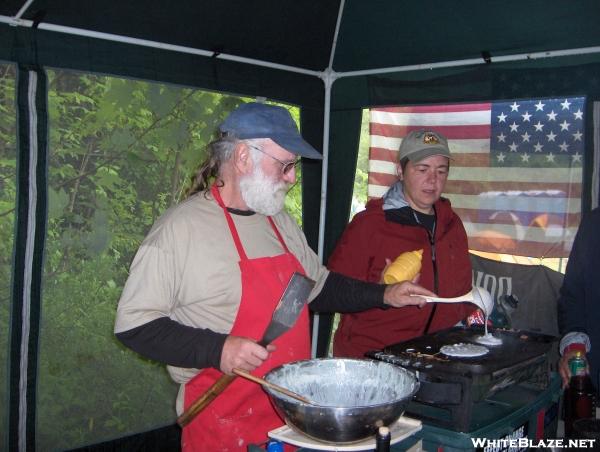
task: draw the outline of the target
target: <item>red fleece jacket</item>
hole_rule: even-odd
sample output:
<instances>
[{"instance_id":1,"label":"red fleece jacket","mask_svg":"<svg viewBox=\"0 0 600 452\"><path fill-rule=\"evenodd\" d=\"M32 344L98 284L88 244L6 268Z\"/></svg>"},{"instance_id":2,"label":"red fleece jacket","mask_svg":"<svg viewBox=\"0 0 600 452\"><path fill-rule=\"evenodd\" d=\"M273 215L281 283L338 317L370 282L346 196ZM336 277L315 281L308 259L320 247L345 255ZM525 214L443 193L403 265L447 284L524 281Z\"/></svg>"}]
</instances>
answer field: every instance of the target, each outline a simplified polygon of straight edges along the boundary
<instances>
[{"instance_id":1,"label":"red fleece jacket","mask_svg":"<svg viewBox=\"0 0 600 452\"><path fill-rule=\"evenodd\" d=\"M343 234L328 262L328 267L332 270L364 281L379 282L386 258L392 260L405 251L423 249L421 275L418 283L434 292L434 264L432 258L432 249L426 229L407 218L405 224L387 220L382 208L383 200L377 199L369 202L365 211L356 215ZM358 313L343 315L334 339L334 356L363 357L366 351L381 349L386 346L423 335L433 304L429 303L423 308L411 306L397 309L373 309ZM466 234L460 218L452 211L449 200L442 198L435 205L436 214L435 247L438 285L437 294L442 297L454 297L471 291L472 277ZM471 303L448 304L438 303L429 331L433 332L452 326L469 315L476 307Z\"/></svg>"}]
</instances>

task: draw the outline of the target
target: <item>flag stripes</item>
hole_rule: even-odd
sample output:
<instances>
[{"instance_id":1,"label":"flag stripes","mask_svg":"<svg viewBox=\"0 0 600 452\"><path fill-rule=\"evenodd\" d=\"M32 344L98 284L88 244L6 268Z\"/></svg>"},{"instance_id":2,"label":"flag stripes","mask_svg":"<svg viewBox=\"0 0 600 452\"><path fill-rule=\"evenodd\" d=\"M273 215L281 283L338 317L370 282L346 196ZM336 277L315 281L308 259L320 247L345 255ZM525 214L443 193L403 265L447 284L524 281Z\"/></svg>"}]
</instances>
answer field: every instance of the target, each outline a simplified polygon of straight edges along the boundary
<instances>
[{"instance_id":1,"label":"flag stripes","mask_svg":"<svg viewBox=\"0 0 600 452\"><path fill-rule=\"evenodd\" d=\"M515 100L508 102L492 102L448 105L376 108L370 111L370 133L368 197L380 197L397 179L398 149L404 136L412 130L429 128L446 136L452 155L449 177L444 193L465 224L471 249L494 252L502 252L537 257L567 257L580 219L582 180L583 175L579 153L583 148L582 129L585 98L568 99Z\"/></svg>"}]
</instances>

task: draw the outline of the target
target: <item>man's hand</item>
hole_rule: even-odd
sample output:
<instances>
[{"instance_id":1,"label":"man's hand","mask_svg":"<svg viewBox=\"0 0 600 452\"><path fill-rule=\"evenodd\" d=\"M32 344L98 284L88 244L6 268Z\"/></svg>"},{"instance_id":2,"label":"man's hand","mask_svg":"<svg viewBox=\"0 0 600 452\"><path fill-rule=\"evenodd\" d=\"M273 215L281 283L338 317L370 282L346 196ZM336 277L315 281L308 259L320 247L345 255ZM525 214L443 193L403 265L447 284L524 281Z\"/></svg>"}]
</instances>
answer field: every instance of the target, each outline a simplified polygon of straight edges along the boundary
<instances>
[{"instance_id":1,"label":"man's hand","mask_svg":"<svg viewBox=\"0 0 600 452\"><path fill-rule=\"evenodd\" d=\"M570 367L569 366L569 362L576 354L580 350L575 350L571 349L573 350L566 351L560 359L558 365L559 373L562 379L562 385L563 389L568 387L568 385L571 375Z\"/></svg>"},{"instance_id":2,"label":"man's hand","mask_svg":"<svg viewBox=\"0 0 600 452\"><path fill-rule=\"evenodd\" d=\"M384 303L394 307L400 307L412 305L423 307L426 303L425 299L414 295L436 296L434 293L424 288L416 283L420 275L418 273L412 281L403 281L403 282L387 286L384 293Z\"/></svg>"},{"instance_id":3,"label":"man's hand","mask_svg":"<svg viewBox=\"0 0 600 452\"><path fill-rule=\"evenodd\" d=\"M232 368L238 368L250 372L260 366L276 348L274 345L270 344L265 348L260 345L251 339L237 336L228 336L224 344L221 356L220 369L224 374L233 375Z\"/></svg>"}]
</instances>

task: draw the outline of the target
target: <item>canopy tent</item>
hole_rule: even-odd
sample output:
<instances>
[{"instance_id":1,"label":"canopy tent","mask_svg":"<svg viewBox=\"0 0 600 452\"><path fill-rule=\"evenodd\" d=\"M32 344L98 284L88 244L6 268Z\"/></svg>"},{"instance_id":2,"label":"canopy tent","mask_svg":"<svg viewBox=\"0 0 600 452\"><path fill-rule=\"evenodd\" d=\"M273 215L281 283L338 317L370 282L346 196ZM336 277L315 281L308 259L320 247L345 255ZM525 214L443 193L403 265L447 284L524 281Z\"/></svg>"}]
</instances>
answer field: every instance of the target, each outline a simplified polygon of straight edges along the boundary
<instances>
[{"instance_id":1,"label":"canopy tent","mask_svg":"<svg viewBox=\"0 0 600 452\"><path fill-rule=\"evenodd\" d=\"M153 80L288 102L300 106L303 136L324 153L324 162L303 162L303 197L304 227L308 240L325 261L347 221L350 208L362 109L370 106L483 100L538 95L585 95L588 99L587 130L592 131L592 103L600 97L600 31L596 25L600 14L600 4L594 0L578 1L481 2L470 0L457 4L440 0L400 2L389 0L362 2L357 0L320 2L282 0L275 2L222 1L218 2L189 1L167 2L134 0L123 2L8 0L0 4L0 60L18 63L21 70L51 67ZM583 204L588 209L592 199L593 143L587 140ZM322 321L316 354L323 355L330 325ZM11 402L14 418L24 404ZM29 434L35 430L33 424L28 424ZM20 436L14 431L11 442ZM19 90L25 99L27 90Z\"/></svg>"}]
</instances>

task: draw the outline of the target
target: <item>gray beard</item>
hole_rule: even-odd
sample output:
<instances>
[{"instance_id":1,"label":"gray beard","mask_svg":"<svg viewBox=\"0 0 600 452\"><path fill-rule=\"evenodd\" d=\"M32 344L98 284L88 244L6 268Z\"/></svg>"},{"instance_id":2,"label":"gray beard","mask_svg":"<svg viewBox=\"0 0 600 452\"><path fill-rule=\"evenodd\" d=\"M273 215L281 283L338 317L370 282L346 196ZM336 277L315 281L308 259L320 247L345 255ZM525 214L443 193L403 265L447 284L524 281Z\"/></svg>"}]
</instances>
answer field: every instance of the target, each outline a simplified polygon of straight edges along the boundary
<instances>
[{"instance_id":1,"label":"gray beard","mask_svg":"<svg viewBox=\"0 0 600 452\"><path fill-rule=\"evenodd\" d=\"M248 208L258 213L268 216L275 215L283 209L287 192L287 185L284 181L276 182L272 180L265 175L259 166L250 175L243 177L240 181L240 187L241 195Z\"/></svg>"}]
</instances>

